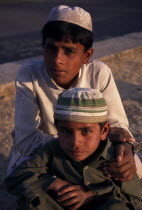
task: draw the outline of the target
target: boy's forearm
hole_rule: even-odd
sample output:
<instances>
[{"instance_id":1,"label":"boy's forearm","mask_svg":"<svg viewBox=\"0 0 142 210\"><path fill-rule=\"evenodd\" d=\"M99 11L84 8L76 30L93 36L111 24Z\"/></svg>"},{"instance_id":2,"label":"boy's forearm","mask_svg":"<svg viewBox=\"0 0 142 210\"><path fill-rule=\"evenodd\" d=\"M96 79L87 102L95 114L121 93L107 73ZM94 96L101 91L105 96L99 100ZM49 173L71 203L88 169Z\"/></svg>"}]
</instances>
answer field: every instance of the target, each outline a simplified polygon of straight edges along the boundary
<instances>
[{"instance_id":1,"label":"boy's forearm","mask_svg":"<svg viewBox=\"0 0 142 210\"><path fill-rule=\"evenodd\" d=\"M51 174L47 172L48 170L47 164L48 162L48 156L43 150L45 149L39 148L43 151L35 154L36 155L31 156L31 159L27 160L22 163L7 177L5 181L6 187L9 192L13 194L25 193L25 194L31 192L31 193L35 191L35 192L39 190L43 191L43 192L47 190L47 189L54 180ZM35 187L38 186L37 188Z\"/></svg>"},{"instance_id":2,"label":"boy's forearm","mask_svg":"<svg viewBox=\"0 0 142 210\"><path fill-rule=\"evenodd\" d=\"M19 153L26 155L29 154L34 151L35 148L46 143L51 139L55 137L55 135L49 135L40 130L40 120L41 122L40 113L40 109L35 97L34 92L26 86L26 84L21 83L17 80L16 92L15 113L15 124L14 139L14 143Z\"/></svg>"},{"instance_id":3,"label":"boy's forearm","mask_svg":"<svg viewBox=\"0 0 142 210\"><path fill-rule=\"evenodd\" d=\"M40 114L40 108L34 92L34 89L31 77L30 72L28 69L24 68L19 73L16 80L16 91L15 112L15 128L13 134L13 141L14 143L12 151L10 158L8 170L10 171L11 167L16 166L24 160L25 160L27 156L31 154L39 145L42 145L46 143L51 139L55 137L57 137L57 135L49 135L40 130L40 121L41 123ZM26 82L26 78L28 78L28 83Z\"/></svg>"},{"instance_id":4,"label":"boy's forearm","mask_svg":"<svg viewBox=\"0 0 142 210\"><path fill-rule=\"evenodd\" d=\"M35 172L31 177L32 171L22 172L21 173L15 171L15 172L10 175L10 176L6 178L5 183L6 188L8 192L14 195L19 196L21 195L25 197L26 200L30 202L36 198L41 196L47 193L49 187L54 181L55 180L52 175L49 174L49 173L41 175L38 176Z\"/></svg>"},{"instance_id":5,"label":"boy's forearm","mask_svg":"<svg viewBox=\"0 0 142 210\"><path fill-rule=\"evenodd\" d=\"M16 146L16 151L14 146L12 152L10 159L9 166L9 171L12 168L16 168L20 163L28 159L29 159L30 155L38 148L44 145L49 141L57 137L57 135L51 135L45 134L40 131L39 132L37 128L36 130L31 136L27 136L24 140L24 141L21 140Z\"/></svg>"}]
</instances>

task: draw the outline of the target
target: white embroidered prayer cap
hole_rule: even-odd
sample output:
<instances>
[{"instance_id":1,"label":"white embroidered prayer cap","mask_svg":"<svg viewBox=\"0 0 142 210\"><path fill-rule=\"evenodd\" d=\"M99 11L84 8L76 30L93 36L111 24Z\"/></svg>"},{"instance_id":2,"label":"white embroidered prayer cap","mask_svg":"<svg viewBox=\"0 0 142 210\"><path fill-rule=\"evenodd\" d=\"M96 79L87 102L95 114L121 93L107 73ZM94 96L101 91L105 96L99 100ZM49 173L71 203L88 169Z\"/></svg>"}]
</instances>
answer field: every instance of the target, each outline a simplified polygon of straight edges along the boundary
<instances>
[{"instance_id":1,"label":"white embroidered prayer cap","mask_svg":"<svg viewBox=\"0 0 142 210\"><path fill-rule=\"evenodd\" d=\"M63 92L59 97L56 104L54 112L54 119L57 120L71 121L75 122L88 123L101 123L107 121L107 105L105 100L102 94L98 91L94 89L88 88L74 88L63 91Z\"/></svg>"},{"instance_id":2,"label":"white embroidered prayer cap","mask_svg":"<svg viewBox=\"0 0 142 210\"><path fill-rule=\"evenodd\" d=\"M78 25L90 31L93 31L92 26L92 20L90 14L88 12L81 8L76 6L72 7L67 6L63 5L59 5L61 6L54 7L51 11L47 20L47 22L54 21L62 21L67 22Z\"/></svg>"}]
</instances>

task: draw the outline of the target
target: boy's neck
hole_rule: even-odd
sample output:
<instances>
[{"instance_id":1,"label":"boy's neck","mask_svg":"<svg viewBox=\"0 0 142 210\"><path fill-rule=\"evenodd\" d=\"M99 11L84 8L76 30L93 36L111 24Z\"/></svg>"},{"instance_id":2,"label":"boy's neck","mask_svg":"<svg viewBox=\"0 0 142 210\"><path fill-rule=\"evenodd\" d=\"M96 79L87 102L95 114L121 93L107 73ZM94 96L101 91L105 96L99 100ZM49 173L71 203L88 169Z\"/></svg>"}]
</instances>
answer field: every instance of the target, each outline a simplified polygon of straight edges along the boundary
<instances>
[{"instance_id":1,"label":"boy's neck","mask_svg":"<svg viewBox=\"0 0 142 210\"><path fill-rule=\"evenodd\" d=\"M63 86L62 85L58 85L52 78L49 73L48 73L50 77L51 80L58 89L65 89L66 90L70 88L76 84L79 72L74 78L74 79L67 84Z\"/></svg>"},{"instance_id":2,"label":"boy's neck","mask_svg":"<svg viewBox=\"0 0 142 210\"><path fill-rule=\"evenodd\" d=\"M100 143L96 151L89 156L85 159L82 161L81 162L85 165L89 163L93 162L93 161L98 159L100 155L103 151L106 145L107 141L108 140L103 140L105 141L100 141Z\"/></svg>"}]
</instances>

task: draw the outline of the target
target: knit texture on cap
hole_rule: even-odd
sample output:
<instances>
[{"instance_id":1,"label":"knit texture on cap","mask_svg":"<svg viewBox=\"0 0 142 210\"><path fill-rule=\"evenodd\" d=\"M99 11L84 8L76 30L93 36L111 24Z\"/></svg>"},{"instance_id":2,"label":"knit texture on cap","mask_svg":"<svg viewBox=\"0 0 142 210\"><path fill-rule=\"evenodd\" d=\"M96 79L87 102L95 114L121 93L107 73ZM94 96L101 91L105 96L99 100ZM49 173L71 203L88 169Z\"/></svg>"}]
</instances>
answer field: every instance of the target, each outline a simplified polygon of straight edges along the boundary
<instances>
[{"instance_id":1,"label":"knit texture on cap","mask_svg":"<svg viewBox=\"0 0 142 210\"><path fill-rule=\"evenodd\" d=\"M71 7L63 5L61 5L57 7L54 7L51 11L47 20L47 22L54 21L62 21L67 22L78 25L90 31L92 31L92 22L90 14L83 9L79 7Z\"/></svg>"},{"instance_id":2,"label":"knit texture on cap","mask_svg":"<svg viewBox=\"0 0 142 210\"><path fill-rule=\"evenodd\" d=\"M54 119L59 120L72 121L76 122L89 123L99 123L107 121L107 106L105 100L100 92L94 89L86 88L73 88L63 92L59 97L58 102L57 100L57 105L55 106Z\"/></svg>"}]
</instances>

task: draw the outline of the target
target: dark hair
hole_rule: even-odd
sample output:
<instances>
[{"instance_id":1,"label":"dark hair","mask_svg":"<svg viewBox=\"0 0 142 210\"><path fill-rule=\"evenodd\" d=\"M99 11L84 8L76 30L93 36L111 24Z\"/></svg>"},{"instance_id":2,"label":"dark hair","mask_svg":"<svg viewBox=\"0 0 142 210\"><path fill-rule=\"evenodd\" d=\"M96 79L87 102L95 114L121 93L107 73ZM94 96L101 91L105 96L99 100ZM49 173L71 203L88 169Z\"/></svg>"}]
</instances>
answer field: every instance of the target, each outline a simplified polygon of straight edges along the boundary
<instances>
[{"instance_id":1,"label":"dark hair","mask_svg":"<svg viewBox=\"0 0 142 210\"><path fill-rule=\"evenodd\" d=\"M67 42L71 41L74 43L78 43L82 44L85 48L85 51L92 47L93 41L93 34L92 32L77 25L70 23L62 21L52 21L46 24L45 24L41 32L43 40L42 45L44 47L46 39L47 38L52 38L56 41L62 41Z\"/></svg>"},{"instance_id":2,"label":"dark hair","mask_svg":"<svg viewBox=\"0 0 142 210\"><path fill-rule=\"evenodd\" d=\"M106 122L98 123L100 126L101 130L101 132L103 128L107 122L108 121L104 121Z\"/></svg>"},{"instance_id":3,"label":"dark hair","mask_svg":"<svg viewBox=\"0 0 142 210\"><path fill-rule=\"evenodd\" d=\"M98 123L100 126L101 132L103 128L107 122L108 121L104 121L106 122ZM54 124L57 129L57 125L60 120L54 119Z\"/></svg>"}]
</instances>

